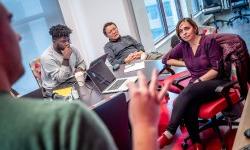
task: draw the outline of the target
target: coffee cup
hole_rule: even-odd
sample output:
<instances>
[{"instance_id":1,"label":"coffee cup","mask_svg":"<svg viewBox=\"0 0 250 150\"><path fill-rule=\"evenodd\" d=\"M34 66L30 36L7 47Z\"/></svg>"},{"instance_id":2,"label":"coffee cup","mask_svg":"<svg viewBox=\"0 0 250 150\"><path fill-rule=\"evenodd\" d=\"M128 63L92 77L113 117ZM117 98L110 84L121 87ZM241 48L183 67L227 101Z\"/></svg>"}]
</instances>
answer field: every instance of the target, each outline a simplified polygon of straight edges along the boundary
<instances>
[{"instance_id":1,"label":"coffee cup","mask_svg":"<svg viewBox=\"0 0 250 150\"><path fill-rule=\"evenodd\" d=\"M85 73L81 71L79 71L75 73L75 78L79 86L83 86L85 83L85 79L84 75Z\"/></svg>"}]
</instances>

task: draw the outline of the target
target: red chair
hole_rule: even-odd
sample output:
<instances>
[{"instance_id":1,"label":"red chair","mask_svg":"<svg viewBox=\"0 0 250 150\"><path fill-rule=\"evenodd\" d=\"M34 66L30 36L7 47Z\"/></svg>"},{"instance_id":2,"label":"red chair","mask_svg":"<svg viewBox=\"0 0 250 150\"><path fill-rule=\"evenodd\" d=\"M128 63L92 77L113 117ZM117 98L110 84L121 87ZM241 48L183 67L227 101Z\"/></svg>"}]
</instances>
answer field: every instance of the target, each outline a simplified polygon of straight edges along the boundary
<instances>
[{"instance_id":1,"label":"red chair","mask_svg":"<svg viewBox=\"0 0 250 150\"><path fill-rule=\"evenodd\" d=\"M200 107L199 118L205 120L205 124L199 127L200 132L209 128L213 128L213 129L218 135L222 144L222 147L225 147L224 141L223 137L220 132L219 126L223 125L223 126L227 125L231 129L233 125L238 125L238 122L231 121L229 118L220 112L229 111L233 108L235 104L239 103L245 99L248 91L248 87L247 83L250 84L249 74L250 62L250 58L244 41L239 36L235 35L224 35L229 36L228 39L236 38L244 45L239 48L243 48L241 50L235 49L234 45L224 45L223 50L224 55L223 64L221 64L222 68L226 67L225 64L230 65L230 70L227 65L226 73L231 74L231 63L235 63L237 79L239 79L235 81L231 81L224 85L218 86L216 90L221 96L221 98L215 100L204 104ZM169 80L173 81L173 85L170 88L171 91L175 93L180 93L182 89L186 87L189 81L189 77L185 76L180 79L176 79L184 74L189 74L186 72L182 72L175 75L174 70L170 71L173 75L164 80ZM184 138L183 148L187 148L187 142L189 138L188 136L185 140ZM222 34L218 39L224 38ZM167 70L171 69L168 65ZM224 40L222 43L227 44ZM242 82L242 80L248 82ZM228 48L230 49L225 49L225 47Z\"/></svg>"},{"instance_id":2,"label":"red chair","mask_svg":"<svg viewBox=\"0 0 250 150\"><path fill-rule=\"evenodd\" d=\"M29 64L32 72L40 88L42 86L41 77L41 65L40 58L37 58L35 59Z\"/></svg>"},{"instance_id":3,"label":"red chair","mask_svg":"<svg viewBox=\"0 0 250 150\"><path fill-rule=\"evenodd\" d=\"M220 132L219 126L228 126L228 124L231 130L233 125L238 125L239 123L238 122L230 121L230 118L227 118L220 113L226 109L230 109L234 106L233 105L245 99L245 97L240 97L239 89L237 85L235 89L234 87L235 84L239 82L235 81L232 81L234 82L229 82L228 84L217 87L216 92L221 93L219 94L223 96L222 97L216 100L203 104L200 108L199 115L198 115L200 120L203 124L199 129L200 132L212 127L216 134L217 133L219 137L223 147L225 147L223 137ZM170 91L178 94L179 93L186 87L190 79L191 79L188 71L184 71L170 76L163 81L162 81L164 84L164 81L169 80L173 81L173 83L170 87ZM187 142L190 138L189 135L188 137L184 139L184 143L182 144L183 148L187 148L188 145Z\"/></svg>"}]
</instances>

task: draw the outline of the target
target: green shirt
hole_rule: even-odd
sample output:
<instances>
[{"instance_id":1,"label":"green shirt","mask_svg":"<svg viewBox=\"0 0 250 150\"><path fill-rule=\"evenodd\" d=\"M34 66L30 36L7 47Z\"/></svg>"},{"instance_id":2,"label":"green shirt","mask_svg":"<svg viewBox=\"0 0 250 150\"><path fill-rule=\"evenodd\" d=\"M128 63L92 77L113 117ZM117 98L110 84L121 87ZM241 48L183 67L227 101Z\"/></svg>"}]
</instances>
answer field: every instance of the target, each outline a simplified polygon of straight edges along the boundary
<instances>
[{"instance_id":1,"label":"green shirt","mask_svg":"<svg viewBox=\"0 0 250 150\"><path fill-rule=\"evenodd\" d=\"M63 150L77 150L75 149L84 150L110 150L117 149L108 131L98 117L85 106L79 103L73 103L58 101L30 100L32 99L14 99L6 94L0 93L0 149L7 150L44 150L62 149Z\"/></svg>"}]
</instances>

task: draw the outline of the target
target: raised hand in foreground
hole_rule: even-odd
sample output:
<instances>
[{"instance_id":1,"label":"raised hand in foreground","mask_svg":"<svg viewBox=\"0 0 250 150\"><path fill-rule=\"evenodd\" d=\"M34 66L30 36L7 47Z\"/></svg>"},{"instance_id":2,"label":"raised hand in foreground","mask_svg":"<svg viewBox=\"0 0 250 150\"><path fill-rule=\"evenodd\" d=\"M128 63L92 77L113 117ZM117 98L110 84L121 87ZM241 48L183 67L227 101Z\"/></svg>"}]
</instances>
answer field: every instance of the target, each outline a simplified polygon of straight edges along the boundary
<instances>
[{"instance_id":1,"label":"raised hand in foreground","mask_svg":"<svg viewBox=\"0 0 250 150\"><path fill-rule=\"evenodd\" d=\"M155 69L152 74L151 81L148 87L147 81L143 73L142 72L138 72L139 81L138 82L138 87L137 85L133 83L128 83L130 99L129 108L129 116L132 128L133 138L133 149L136 150L154 150L158 149L157 140L157 128L159 120L160 112L160 104L162 99L165 94L168 87L170 83L164 85L164 87L159 91L157 91L157 73Z\"/></svg>"}]
</instances>

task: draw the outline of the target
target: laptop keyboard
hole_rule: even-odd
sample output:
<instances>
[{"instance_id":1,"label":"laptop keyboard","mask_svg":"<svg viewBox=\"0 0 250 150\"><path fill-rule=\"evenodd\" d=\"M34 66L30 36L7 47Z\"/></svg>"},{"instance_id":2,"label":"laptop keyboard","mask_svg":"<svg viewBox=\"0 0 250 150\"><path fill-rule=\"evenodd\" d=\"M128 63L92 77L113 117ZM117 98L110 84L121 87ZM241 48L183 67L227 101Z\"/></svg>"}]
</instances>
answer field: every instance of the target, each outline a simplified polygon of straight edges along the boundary
<instances>
[{"instance_id":1,"label":"laptop keyboard","mask_svg":"<svg viewBox=\"0 0 250 150\"><path fill-rule=\"evenodd\" d=\"M114 90L119 88L127 79L119 79L121 80L117 80L108 90L109 91L110 90Z\"/></svg>"}]
</instances>

